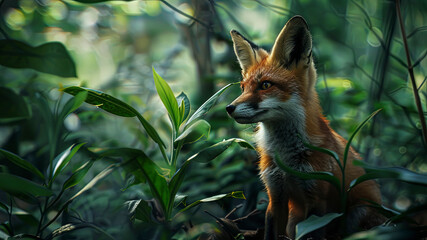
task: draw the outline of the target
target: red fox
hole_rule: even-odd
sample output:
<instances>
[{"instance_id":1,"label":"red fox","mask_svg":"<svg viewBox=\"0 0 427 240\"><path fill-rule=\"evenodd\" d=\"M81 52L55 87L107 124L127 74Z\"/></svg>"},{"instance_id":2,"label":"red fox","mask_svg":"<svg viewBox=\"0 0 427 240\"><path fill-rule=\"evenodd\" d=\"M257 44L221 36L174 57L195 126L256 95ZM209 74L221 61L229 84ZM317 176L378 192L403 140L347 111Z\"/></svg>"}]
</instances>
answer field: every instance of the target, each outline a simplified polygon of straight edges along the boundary
<instances>
[{"instance_id":1,"label":"red fox","mask_svg":"<svg viewBox=\"0 0 427 240\"><path fill-rule=\"evenodd\" d=\"M273 161L274 156L279 156L281 161L296 170L305 172L320 171L331 172L341 180L341 171L336 161L328 155L308 149L303 142L335 151L342 160L346 141L329 126L328 121L324 118L315 88L316 72L313 61L311 36L306 21L300 16L296 16L288 21L277 37L270 53L259 47L232 29L231 34L235 53L242 70L241 95L225 108L229 114L236 122L244 124L259 123L256 133L257 150L260 156L260 176L267 190L269 202L265 218L265 239L294 239L297 224L313 214L319 216L332 212L340 212L340 197L335 187L325 181L315 180L303 180L285 173ZM382 216L366 205L370 200L381 204L380 187L373 181L367 181L353 188L348 196L346 222L347 232L370 228L383 222ZM346 187L354 179L364 174L364 169L353 165L351 160L359 158L358 154L350 148L346 169ZM329 224L326 228L313 233L308 239L335 238L340 227Z\"/></svg>"}]
</instances>

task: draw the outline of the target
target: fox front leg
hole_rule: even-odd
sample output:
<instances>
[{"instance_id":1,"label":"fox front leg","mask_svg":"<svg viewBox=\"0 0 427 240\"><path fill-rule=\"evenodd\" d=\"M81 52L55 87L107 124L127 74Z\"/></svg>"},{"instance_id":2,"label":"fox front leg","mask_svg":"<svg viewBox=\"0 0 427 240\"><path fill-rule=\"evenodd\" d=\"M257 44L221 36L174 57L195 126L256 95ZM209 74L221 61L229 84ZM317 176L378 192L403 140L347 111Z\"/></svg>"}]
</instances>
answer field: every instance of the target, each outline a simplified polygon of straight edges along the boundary
<instances>
[{"instance_id":1,"label":"fox front leg","mask_svg":"<svg viewBox=\"0 0 427 240\"><path fill-rule=\"evenodd\" d=\"M289 239L286 234L286 228L288 220L288 208L287 201L278 201L278 202L270 200L266 213L265 222L265 231L264 240L282 240Z\"/></svg>"}]
</instances>

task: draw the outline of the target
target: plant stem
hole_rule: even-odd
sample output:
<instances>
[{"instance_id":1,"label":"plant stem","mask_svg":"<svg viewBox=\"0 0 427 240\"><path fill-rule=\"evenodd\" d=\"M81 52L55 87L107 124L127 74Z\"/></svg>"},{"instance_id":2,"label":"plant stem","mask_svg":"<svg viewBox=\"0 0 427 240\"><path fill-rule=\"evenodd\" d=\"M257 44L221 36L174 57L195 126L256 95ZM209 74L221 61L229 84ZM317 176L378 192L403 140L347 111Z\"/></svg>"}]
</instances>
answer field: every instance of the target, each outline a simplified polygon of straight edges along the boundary
<instances>
[{"instance_id":1,"label":"plant stem","mask_svg":"<svg viewBox=\"0 0 427 240\"><path fill-rule=\"evenodd\" d=\"M10 201L10 211L8 212L10 231L13 236L14 234L14 232L12 223L13 207L13 199L11 195L9 195Z\"/></svg>"},{"instance_id":2,"label":"plant stem","mask_svg":"<svg viewBox=\"0 0 427 240\"><path fill-rule=\"evenodd\" d=\"M36 234L37 236L41 236L44 229L42 229L42 226L43 220L45 216L47 209L49 198L48 196L45 201L44 211L43 209L40 205L40 209L41 214L40 218L39 223Z\"/></svg>"},{"instance_id":3,"label":"plant stem","mask_svg":"<svg viewBox=\"0 0 427 240\"><path fill-rule=\"evenodd\" d=\"M399 0L396 0L396 6L397 16L399 20L400 27L404 46L408 65L408 70L410 77L411 82L414 96L417 109L422 129L423 140L425 146L427 143L427 129L425 119L423 112L423 110L420 99L415 79L413 68L410 57L407 39L403 22L401 15L400 2Z\"/></svg>"}]
</instances>

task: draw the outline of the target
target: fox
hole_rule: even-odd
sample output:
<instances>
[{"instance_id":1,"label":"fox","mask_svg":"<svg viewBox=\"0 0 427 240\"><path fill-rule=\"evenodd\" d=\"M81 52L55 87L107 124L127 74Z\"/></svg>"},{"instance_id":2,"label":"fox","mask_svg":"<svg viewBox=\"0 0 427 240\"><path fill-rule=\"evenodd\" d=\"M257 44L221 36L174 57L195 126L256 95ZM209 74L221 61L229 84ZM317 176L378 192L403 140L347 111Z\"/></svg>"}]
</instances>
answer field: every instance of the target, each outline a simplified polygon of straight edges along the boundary
<instances>
[{"instance_id":1,"label":"fox","mask_svg":"<svg viewBox=\"0 0 427 240\"><path fill-rule=\"evenodd\" d=\"M323 171L331 173L339 179L343 178L337 161L329 155L309 149L305 143L334 151L342 162L347 141L332 129L323 114L315 87L317 76L312 54L312 38L307 23L302 16L294 16L285 25L278 35L269 53L246 38L235 29L230 32L236 57L241 68L242 79L240 83L242 94L226 107L227 114L239 124L249 124L258 123L255 134L256 149L259 156L259 175L266 189L269 201L265 216L264 240L295 239L297 224L312 215L322 216L328 213L340 213L341 204L338 190L328 182L319 180L304 180L289 174L279 168L275 161L281 161L295 170L305 172ZM367 204L374 202L381 205L381 196L379 186L375 181L371 180L359 184L349 192L345 213L345 227L347 233L374 227L384 222L383 217ZM359 154L350 147L345 172L345 182L341 183L348 187L351 181L364 174L366 170L352 164L353 159L360 159ZM305 239L339 239L340 226L337 221L333 221L325 227L308 235Z\"/></svg>"}]
</instances>

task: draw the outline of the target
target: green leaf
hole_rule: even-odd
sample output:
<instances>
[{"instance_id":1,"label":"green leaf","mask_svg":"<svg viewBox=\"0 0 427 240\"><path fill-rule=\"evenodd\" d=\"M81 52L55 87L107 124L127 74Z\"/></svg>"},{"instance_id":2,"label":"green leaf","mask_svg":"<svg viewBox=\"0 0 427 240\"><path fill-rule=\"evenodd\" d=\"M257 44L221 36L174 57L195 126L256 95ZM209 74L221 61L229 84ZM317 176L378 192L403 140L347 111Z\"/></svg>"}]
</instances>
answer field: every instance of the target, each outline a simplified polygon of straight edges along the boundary
<instances>
[{"instance_id":1,"label":"green leaf","mask_svg":"<svg viewBox=\"0 0 427 240\"><path fill-rule=\"evenodd\" d=\"M398 222L404 219L409 222L414 221L414 224L417 224L414 218L414 214L415 215L419 213L424 212L427 210L427 203L426 203L419 205L408 209L403 212L393 215L395 216L390 217L388 221L394 223ZM391 209L385 208L385 207L381 205L384 208L388 210L390 210ZM393 213L397 211L391 210Z\"/></svg>"},{"instance_id":2,"label":"green leaf","mask_svg":"<svg viewBox=\"0 0 427 240\"><path fill-rule=\"evenodd\" d=\"M13 216L19 219L28 226L30 226L37 227L40 220L30 213L20 208L15 205L13 205L12 212L12 216ZM9 214L8 209L3 209L5 210L0 209L0 212L2 212L7 215L8 214ZM0 207L2 204L3 203L0 203ZM1 236L0 239L2 239Z\"/></svg>"},{"instance_id":3,"label":"green leaf","mask_svg":"<svg viewBox=\"0 0 427 240\"><path fill-rule=\"evenodd\" d=\"M334 177L332 173L328 172L302 172L295 170L292 168L283 163L278 155L276 153L275 159L275 163L284 171L299 178L307 180L322 180L326 181L330 183L337 188L338 191L342 190L341 189L341 184L338 178Z\"/></svg>"},{"instance_id":4,"label":"green leaf","mask_svg":"<svg viewBox=\"0 0 427 240\"><path fill-rule=\"evenodd\" d=\"M88 92L86 91L81 91L75 96L69 100L67 102L64 106L62 110L60 115L60 119L65 119L69 114L73 112L81 106L86 99L88 94Z\"/></svg>"},{"instance_id":5,"label":"green leaf","mask_svg":"<svg viewBox=\"0 0 427 240\"><path fill-rule=\"evenodd\" d=\"M157 92L167 111L170 117L174 127L177 132L179 128L179 127L181 123L181 116L179 110L177 101L170 87L167 83L162 77L158 75L154 68L153 69L153 74L155 86L157 90Z\"/></svg>"},{"instance_id":6,"label":"green leaf","mask_svg":"<svg viewBox=\"0 0 427 240\"><path fill-rule=\"evenodd\" d=\"M4 232L0 230L0 239L11 239L9 235Z\"/></svg>"},{"instance_id":7,"label":"green leaf","mask_svg":"<svg viewBox=\"0 0 427 240\"><path fill-rule=\"evenodd\" d=\"M49 42L36 47L33 47L23 42L15 40L8 39L0 40L0 64L7 67L16 68L30 68L38 71L55 75L62 77L77 77L75 64L63 44L56 42Z\"/></svg>"},{"instance_id":8,"label":"green leaf","mask_svg":"<svg viewBox=\"0 0 427 240\"><path fill-rule=\"evenodd\" d=\"M0 155L2 155L12 163L34 174L38 176L42 179L44 180L45 178L43 174L34 166L30 163L24 160L17 155L6 150L2 149L0 149Z\"/></svg>"},{"instance_id":9,"label":"green leaf","mask_svg":"<svg viewBox=\"0 0 427 240\"><path fill-rule=\"evenodd\" d=\"M394 225L394 224L390 226L378 226L366 231L358 232L346 237L345 240L386 240L419 239L423 239L416 237L416 229L411 229L406 226L408 225ZM418 229L419 233L424 232L426 230Z\"/></svg>"},{"instance_id":10,"label":"green leaf","mask_svg":"<svg viewBox=\"0 0 427 240\"><path fill-rule=\"evenodd\" d=\"M321 228L325 226L333 220L343 215L342 213L329 213L321 217L319 217L315 215L311 215L310 217L303 221L297 224L296 229L296 240L300 239L305 235L313 231Z\"/></svg>"},{"instance_id":11,"label":"green leaf","mask_svg":"<svg viewBox=\"0 0 427 240\"><path fill-rule=\"evenodd\" d=\"M25 196L44 197L53 195L52 191L43 186L21 177L6 173L0 173L0 190L4 191L14 196L20 197Z\"/></svg>"},{"instance_id":12,"label":"green leaf","mask_svg":"<svg viewBox=\"0 0 427 240\"><path fill-rule=\"evenodd\" d=\"M50 182L53 182L55 179L63 170L68 164L77 151L86 143L81 143L77 145L74 144L67 149L56 157L53 161L53 163L55 166L51 175L52 176L53 176Z\"/></svg>"},{"instance_id":13,"label":"green leaf","mask_svg":"<svg viewBox=\"0 0 427 240\"><path fill-rule=\"evenodd\" d=\"M76 86L73 86L62 89L62 91L75 96L79 93L84 91L88 92L85 102L89 103L102 109L108 112L119 116L126 117L135 117L136 115L133 108L127 104L120 100L107 94L100 91Z\"/></svg>"},{"instance_id":14,"label":"green leaf","mask_svg":"<svg viewBox=\"0 0 427 240\"><path fill-rule=\"evenodd\" d=\"M149 205L145 200L139 199L141 200L133 200L125 202L125 204L126 206L127 204L129 213L135 218L144 222L152 222L151 215L152 209Z\"/></svg>"},{"instance_id":15,"label":"green leaf","mask_svg":"<svg viewBox=\"0 0 427 240\"><path fill-rule=\"evenodd\" d=\"M75 171L73 173L64 183L63 186L63 190L65 190L72 187L76 185L82 180L89 170L92 167L93 163L92 161L88 161L80 167Z\"/></svg>"},{"instance_id":16,"label":"green leaf","mask_svg":"<svg viewBox=\"0 0 427 240\"><path fill-rule=\"evenodd\" d=\"M170 194L170 199L174 199L186 175L187 170L189 165L191 161L189 160L188 160L184 162L180 169L178 169L172 177L168 185L169 190ZM168 213L170 214L172 210L173 206L174 203L171 203L170 201L168 208Z\"/></svg>"},{"instance_id":17,"label":"green leaf","mask_svg":"<svg viewBox=\"0 0 427 240\"><path fill-rule=\"evenodd\" d=\"M80 87L75 86L71 86L61 90L75 96L79 93L83 91L87 91L88 93L85 102L96 106L106 111L119 116L126 117L137 117L149 135L155 142L164 147L165 145L156 131L149 122L147 122L145 118L143 118L141 114L132 107L118 99L99 91Z\"/></svg>"},{"instance_id":18,"label":"green leaf","mask_svg":"<svg viewBox=\"0 0 427 240\"><path fill-rule=\"evenodd\" d=\"M233 192L226 194L221 194L210 197L204 199L198 200L192 203L183 209L178 212L180 213L186 211L189 209L202 203L211 202L220 200L224 198L231 198L229 197L240 199L245 199L245 196L244 196L242 191L235 191L237 192Z\"/></svg>"},{"instance_id":19,"label":"green leaf","mask_svg":"<svg viewBox=\"0 0 427 240\"><path fill-rule=\"evenodd\" d=\"M0 122L3 123L11 122L30 118L31 114L27 104L23 97L17 94L13 90L4 87L0 87L0 95L2 99L0 102Z\"/></svg>"},{"instance_id":20,"label":"green leaf","mask_svg":"<svg viewBox=\"0 0 427 240\"><path fill-rule=\"evenodd\" d=\"M123 158L124 162L120 165L126 172L131 174L135 177L133 181L127 183L127 186L125 186L125 189L133 185L140 183L145 183L146 180L142 172L139 167L139 164L137 160L137 156L145 156L144 152L138 149L128 148L109 148L109 149L97 151L96 153L101 157L118 157Z\"/></svg>"},{"instance_id":21,"label":"green leaf","mask_svg":"<svg viewBox=\"0 0 427 240\"><path fill-rule=\"evenodd\" d=\"M340 161L337 153L331 150L325 148L317 147L308 143L304 142L303 143L304 145L310 149L316 151L324 153L334 158L336 162L337 162L341 169L342 171L343 167Z\"/></svg>"},{"instance_id":22,"label":"green leaf","mask_svg":"<svg viewBox=\"0 0 427 240\"><path fill-rule=\"evenodd\" d=\"M82 222L84 223L69 223L62 226L56 229L45 238L43 239L49 240L69 233L80 229L89 228L95 229L96 231L100 233L108 239L114 240L115 238L112 236L107 232L93 224L86 222ZM98 236L99 238L104 239L102 236Z\"/></svg>"},{"instance_id":23,"label":"green leaf","mask_svg":"<svg viewBox=\"0 0 427 240\"><path fill-rule=\"evenodd\" d=\"M0 208L4 209L6 213L8 213L9 209L4 203L0 202Z\"/></svg>"},{"instance_id":24,"label":"green leaf","mask_svg":"<svg viewBox=\"0 0 427 240\"><path fill-rule=\"evenodd\" d=\"M106 168L101 172L97 175L86 185L78 192L69 199L66 204L70 202L77 197L91 188L96 185L96 183L109 174L114 170L115 164L112 164Z\"/></svg>"},{"instance_id":25,"label":"green leaf","mask_svg":"<svg viewBox=\"0 0 427 240\"><path fill-rule=\"evenodd\" d=\"M179 194L175 195L175 200L173 205L176 207L182 204L183 205L185 206L186 204L186 202L188 195L184 195Z\"/></svg>"},{"instance_id":26,"label":"green leaf","mask_svg":"<svg viewBox=\"0 0 427 240\"><path fill-rule=\"evenodd\" d=\"M349 191L357 185L365 181L376 179L393 179L420 185L427 186L427 175L414 172L404 168L396 167L385 168L381 168L370 166L361 161L354 160L354 165L362 166L367 172L367 173L353 180L350 184L348 191Z\"/></svg>"},{"instance_id":27,"label":"green leaf","mask_svg":"<svg viewBox=\"0 0 427 240\"><path fill-rule=\"evenodd\" d=\"M182 121L186 120L189 115L189 114L191 110L191 105L189 100L187 96L184 92L181 92L176 98L178 103L179 103L180 112L182 113L181 116Z\"/></svg>"},{"instance_id":28,"label":"green leaf","mask_svg":"<svg viewBox=\"0 0 427 240\"><path fill-rule=\"evenodd\" d=\"M215 104L217 100L223 92L231 86L240 83L230 83L218 91L213 95L204 103L198 108L190 118L185 125L185 127L192 124L192 122L200 118L208 112Z\"/></svg>"},{"instance_id":29,"label":"green leaf","mask_svg":"<svg viewBox=\"0 0 427 240\"><path fill-rule=\"evenodd\" d=\"M165 215L167 215L167 209L169 205L170 197L170 193L166 179L158 173L158 166L150 159L146 156L138 156L137 159L139 166L143 173L150 187L150 189L153 195L159 202Z\"/></svg>"},{"instance_id":30,"label":"green leaf","mask_svg":"<svg viewBox=\"0 0 427 240\"><path fill-rule=\"evenodd\" d=\"M87 4L91 4L104 2L117 1L122 1L126 2L133 1L135 0L74 0L74 1Z\"/></svg>"},{"instance_id":31,"label":"green leaf","mask_svg":"<svg viewBox=\"0 0 427 240\"><path fill-rule=\"evenodd\" d=\"M184 132L179 135L175 141L176 142L183 140L184 140L184 143L192 143L197 141L203 137L205 136L208 137L210 130L211 126L210 125L207 121L203 120L199 120L187 128Z\"/></svg>"},{"instance_id":32,"label":"green leaf","mask_svg":"<svg viewBox=\"0 0 427 240\"><path fill-rule=\"evenodd\" d=\"M374 117L378 112L382 110L383 109L379 109L375 111L369 116L360 124L358 126L354 132L353 132L346 145L344 152L343 160L343 164L344 168L345 168L347 160L348 153L351 145L351 143L354 138L359 131L366 125L368 121Z\"/></svg>"},{"instance_id":33,"label":"green leaf","mask_svg":"<svg viewBox=\"0 0 427 240\"><path fill-rule=\"evenodd\" d=\"M214 159L221 154L227 149L234 143L238 143L241 147L250 149L255 150L255 148L247 142L245 140L237 138L232 138L227 140L223 140L223 141L206 148L202 150L198 153L192 156L189 160L192 161L202 162L205 163L210 161Z\"/></svg>"},{"instance_id":34,"label":"green leaf","mask_svg":"<svg viewBox=\"0 0 427 240\"><path fill-rule=\"evenodd\" d=\"M400 212L387 207L374 201L367 199L360 199L367 202L366 206L369 207L375 208L377 212L389 219L396 216L401 214Z\"/></svg>"}]
</instances>

